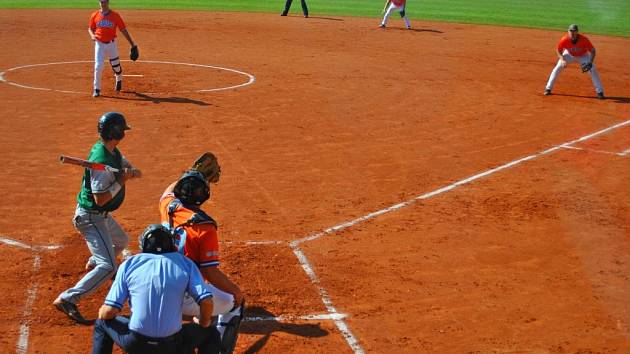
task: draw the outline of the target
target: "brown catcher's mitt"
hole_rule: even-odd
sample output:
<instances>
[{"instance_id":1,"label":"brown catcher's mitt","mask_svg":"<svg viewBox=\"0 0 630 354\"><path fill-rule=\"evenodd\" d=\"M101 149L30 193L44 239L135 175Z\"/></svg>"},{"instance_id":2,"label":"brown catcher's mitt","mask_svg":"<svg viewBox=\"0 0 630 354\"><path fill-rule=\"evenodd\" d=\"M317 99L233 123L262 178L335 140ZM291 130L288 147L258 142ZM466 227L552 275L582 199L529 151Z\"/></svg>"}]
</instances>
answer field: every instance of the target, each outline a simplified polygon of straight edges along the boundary
<instances>
[{"instance_id":1,"label":"brown catcher's mitt","mask_svg":"<svg viewBox=\"0 0 630 354\"><path fill-rule=\"evenodd\" d=\"M593 64L590 62L586 63L582 63L581 65L581 69L582 73L585 73L591 70Z\"/></svg>"},{"instance_id":2,"label":"brown catcher's mitt","mask_svg":"<svg viewBox=\"0 0 630 354\"><path fill-rule=\"evenodd\" d=\"M221 173L221 169L219 165L218 161L215 155L210 152L206 152L199 157L192 165L191 169L201 172L209 183L218 183Z\"/></svg>"}]
</instances>

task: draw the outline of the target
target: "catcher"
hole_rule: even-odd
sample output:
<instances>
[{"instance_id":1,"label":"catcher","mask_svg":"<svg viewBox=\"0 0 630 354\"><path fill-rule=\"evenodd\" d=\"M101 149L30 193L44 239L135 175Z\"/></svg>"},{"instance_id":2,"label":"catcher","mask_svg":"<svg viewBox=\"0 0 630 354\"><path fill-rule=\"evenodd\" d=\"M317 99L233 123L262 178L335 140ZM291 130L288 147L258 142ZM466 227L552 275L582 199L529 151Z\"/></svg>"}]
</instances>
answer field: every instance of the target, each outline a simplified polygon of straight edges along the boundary
<instances>
[{"instance_id":1,"label":"catcher","mask_svg":"<svg viewBox=\"0 0 630 354\"><path fill-rule=\"evenodd\" d=\"M221 171L216 156L211 153L203 153L177 181L172 183L165 191L160 200L159 206L162 224L166 226L175 234L178 250L197 264L213 296L213 316L218 315L217 326L211 329L215 335L221 338L221 354L227 354L232 353L237 340L240 323L243 316L244 302L243 295L239 287L232 281L219 268L219 245L217 233L218 223L201 209L201 205L210 198L210 184L219 182ZM191 297L184 299L183 313L194 318L199 318L199 307Z\"/></svg>"},{"instance_id":2,"label":"catcher","mask_svg":"<svg viewBox=\"0 0 630 354\"><path fill-rule=\"evenodd\" d=\"M562 37L557 46L556 53L559 59L556 66L552 71L544 91L544 95L551 95L554 84L560 72L566 67L567 63L571 63L575 62L580 63L581 72L585 73L587 72L590 74L596 93L598 99L605 99L604 91L597 71L593 63L596 55L596 50L587 37L578 33L578 26L575 24L571 24L568 29L568 33Z\"/></svg>"}]
</instances>

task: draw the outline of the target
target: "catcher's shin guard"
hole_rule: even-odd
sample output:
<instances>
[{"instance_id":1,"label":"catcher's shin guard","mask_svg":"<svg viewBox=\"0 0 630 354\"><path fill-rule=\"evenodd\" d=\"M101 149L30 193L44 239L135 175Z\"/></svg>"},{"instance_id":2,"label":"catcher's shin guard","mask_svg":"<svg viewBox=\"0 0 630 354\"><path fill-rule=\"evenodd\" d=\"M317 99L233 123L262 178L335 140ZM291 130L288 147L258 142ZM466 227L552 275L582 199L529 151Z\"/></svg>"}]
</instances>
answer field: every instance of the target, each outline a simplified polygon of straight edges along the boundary
<instances>
[{"instance_id":1,"label":"catcher's shin guard","mask_svg":"<svg viewBox=\"0 0 630 354\"><path fill-rule=\"evenodd\" d=\"M235 348L238 337L241 322L244 317L244 311L245 305L244 302L240 306L225 314L219 316L217 325L217 329L221 337L221 354L232 354Z\"/></svg>"}]
</instances>

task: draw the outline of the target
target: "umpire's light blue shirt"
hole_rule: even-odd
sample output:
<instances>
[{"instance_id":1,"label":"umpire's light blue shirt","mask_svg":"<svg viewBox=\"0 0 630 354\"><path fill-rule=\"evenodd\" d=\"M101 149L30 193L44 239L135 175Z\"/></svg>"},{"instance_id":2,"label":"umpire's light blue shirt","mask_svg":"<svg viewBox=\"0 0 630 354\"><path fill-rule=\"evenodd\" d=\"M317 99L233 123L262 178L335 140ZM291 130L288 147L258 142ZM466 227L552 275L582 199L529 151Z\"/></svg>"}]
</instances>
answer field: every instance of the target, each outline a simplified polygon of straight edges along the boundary
<instances>
[{"instance_id":1,"label":"umpire's light blue shirt","mask_svg":"<svg viewBox=\"0 0 630 354\"><path fill-rule=\"evenodd\" d=\"M130 329L148 337L159 338L167 337L176 333L182 328L182 303L186 290L198 303L202 300L212 296L205 285L201 274L196 265L188 258L177 252L161 254L142 253L134 256L122 263L118 270L113 284L105 300L105 304L119 309L123 307L124 302L128 299L132 313L129 324Z\"/></svg>"}]
</instances>

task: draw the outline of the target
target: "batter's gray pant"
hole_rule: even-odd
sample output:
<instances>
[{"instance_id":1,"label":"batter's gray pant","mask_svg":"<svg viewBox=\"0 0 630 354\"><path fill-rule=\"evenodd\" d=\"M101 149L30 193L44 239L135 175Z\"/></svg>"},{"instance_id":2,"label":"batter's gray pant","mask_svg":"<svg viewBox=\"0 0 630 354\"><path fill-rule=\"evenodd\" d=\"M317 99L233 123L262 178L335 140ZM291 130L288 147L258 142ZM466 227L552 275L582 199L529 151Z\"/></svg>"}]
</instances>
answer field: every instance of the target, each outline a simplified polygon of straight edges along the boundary
<instances>
[{"instance_id":1,"label":"batter's gray pant","mask_svg":"<svg viewBox=\"0 0 630 354\"><path fill-rule=\"evenodd\" d=\"M73 221L75 228L82 234L92 255L88 261L96 266L73 286L58 296L62 299L76 304L82 297L92 292L114 275L118 265L116 259L128 244L129 240L128 236L122 229L112 216L106 213L100 213L77 207Z\"/></svg>"}]
</instances>

